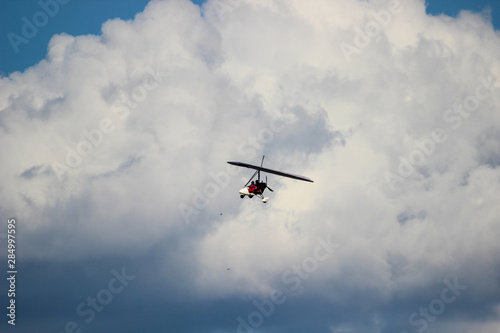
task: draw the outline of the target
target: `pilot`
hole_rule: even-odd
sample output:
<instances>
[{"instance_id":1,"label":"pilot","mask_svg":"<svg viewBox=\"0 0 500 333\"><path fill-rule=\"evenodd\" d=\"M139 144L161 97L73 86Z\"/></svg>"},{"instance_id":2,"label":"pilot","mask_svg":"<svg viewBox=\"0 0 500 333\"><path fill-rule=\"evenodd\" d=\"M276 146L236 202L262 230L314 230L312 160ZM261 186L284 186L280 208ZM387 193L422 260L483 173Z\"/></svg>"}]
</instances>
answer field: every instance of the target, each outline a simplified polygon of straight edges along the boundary
<instances>
[{"instance_id":1,"label":"pilot","mask_svg":"<svg viewBox=\"0 0 500 333\"><path fill-rule=\"evenodd\" d=\"M248 191L251 193L257 190L258 188L254 183L254 181L252 181L250 186L248 187Z\"/></svg>"},{"instance_id":2,"label":"pilot","mask_svg":"<svg viewBox=\"0 0 500 333\"><path fill-rule=\"evenodd\" d=\"M262 186L263 182L259 182L258 179L255 184L256 186L255 194L256 193L261 194L262 192Z\"/></svg>"}]
</instances>

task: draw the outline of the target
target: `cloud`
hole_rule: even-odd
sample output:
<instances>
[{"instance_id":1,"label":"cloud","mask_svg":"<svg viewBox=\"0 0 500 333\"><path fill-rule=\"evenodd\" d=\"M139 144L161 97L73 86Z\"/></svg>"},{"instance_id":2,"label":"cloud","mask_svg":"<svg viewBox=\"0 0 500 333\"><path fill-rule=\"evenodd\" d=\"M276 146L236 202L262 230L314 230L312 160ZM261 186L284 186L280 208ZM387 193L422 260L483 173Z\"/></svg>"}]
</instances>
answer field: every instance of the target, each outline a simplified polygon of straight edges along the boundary
<instances>
[{"instance_id":1,"label":"cloud","mask_svg":"<svg viewBox=\"0 0 500 333\"><path fill-rule=\"evenodd\" d=\"M154 304L183 304L186 316L197 308L190 302L215 302L220 299L238 306L229 319L216 315L226 329L237 329L237 316L248 316L253 299L266 300L273 291L290 287L282 275L312 255L319 239L328 237L340 247L307 278L301 279L301 293L288 293L288 302L262 324L283 332L285 312L300 321L320 305L331 310L331 315L316 315L322 328L331 332L416 330L407 318L440 295L444 280L456 278L469 287L428 330L455 331L454 316L468 316L467 327L493 331L498 325L498 286L499 184L499 36L485 17L464 10L457 18L426 15L424 1L240 1L212 0L200 7L183 0L153 1L133 21L111 20L103 24L101 36L54 35L49 45L47 58L23 72L0 78L2 174L0 211L3 219L14 215L23 227L22 257L37 262L73 262L130 256L155 264L152 276L141 279L141 270L135 274ZM266 166L308 176L316 182L306 184L269 175L269 185L275 190L268 204L238 197L238 191L251 175L249 170L228 167L229 159L257 164L264 153ZM179 286L180 296L160 296L152 290L175 290ZM488 305L480 314L471 309L481 301ZM130 291L133 299L142 299L139 292Z\"/></svg>"}]
</instances>

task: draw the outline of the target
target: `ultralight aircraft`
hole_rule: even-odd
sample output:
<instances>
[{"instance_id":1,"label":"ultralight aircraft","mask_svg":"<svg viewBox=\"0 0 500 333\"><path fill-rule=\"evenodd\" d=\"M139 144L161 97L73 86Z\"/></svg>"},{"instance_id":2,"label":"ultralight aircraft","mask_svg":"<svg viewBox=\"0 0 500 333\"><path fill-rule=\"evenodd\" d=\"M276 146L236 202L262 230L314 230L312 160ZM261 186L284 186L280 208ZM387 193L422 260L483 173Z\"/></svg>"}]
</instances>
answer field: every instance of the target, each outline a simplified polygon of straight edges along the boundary
<instances>
[{"instance_id":1,"label":"ultralight aircraft","mask_svg":"<svg viewBox=\"0 0 500 333\"><path fill-rule=\"evenodd\" d=\"M240 196L243 199L246 195L250 198L257 196L262 199L263 204L268 202L269 198L263 196L265 189L269 189L270 191L274 192L267 184L267 175L266 177L266 181L261 181L260 174L261 171L264 172L294 179L309 182L314 182L309 178L284 172L270 169L262 167L265 156L262 157L261 165L257 166L241 162L228 161L227 163L233 165L240 167L244 167L256 170L250 179L245 185L239 192ZM257 180L254 182L252 181L257 174Z\"/></svg>"}]
</instances>

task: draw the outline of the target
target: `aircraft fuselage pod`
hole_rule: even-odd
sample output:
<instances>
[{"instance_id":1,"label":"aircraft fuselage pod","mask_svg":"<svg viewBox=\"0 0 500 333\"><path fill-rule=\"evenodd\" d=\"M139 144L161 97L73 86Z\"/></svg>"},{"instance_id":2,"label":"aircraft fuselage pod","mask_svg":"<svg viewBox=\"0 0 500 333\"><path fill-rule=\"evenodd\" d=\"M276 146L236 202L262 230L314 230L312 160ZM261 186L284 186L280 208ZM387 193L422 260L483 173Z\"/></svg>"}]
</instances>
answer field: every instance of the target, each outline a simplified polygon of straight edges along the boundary
<instances>
[{"instance_id":1,"label":"aircraft fuselage pod","mask_svg":"<svg viewBox=\"0 0 500 333\"><path fill-rule=\"evenodd\" d=\"M248 198L254 198L252 197L257 196L261 197L263 203L267 203L269 201L269 197L263 197L261 194L257 193L250 192L248 188L246 187L240 189L239 192L241 198L243 198L246 196L250 197Z\"/></svg>"}]
</instances>

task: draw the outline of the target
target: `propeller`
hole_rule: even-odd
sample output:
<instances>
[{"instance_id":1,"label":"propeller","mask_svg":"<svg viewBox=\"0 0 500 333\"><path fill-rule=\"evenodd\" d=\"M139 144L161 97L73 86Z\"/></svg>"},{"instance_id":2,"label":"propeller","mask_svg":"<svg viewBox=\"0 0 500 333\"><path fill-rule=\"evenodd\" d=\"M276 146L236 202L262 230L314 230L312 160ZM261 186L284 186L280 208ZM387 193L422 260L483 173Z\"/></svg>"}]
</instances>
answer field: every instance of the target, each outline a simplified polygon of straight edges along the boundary
<instances>
[{"instance_id":1,"label":"propeller","mask_svg":"<svg viewBox=\"0 0 500 333\"><path fill-rule=\"evenodd\" d=\"M266 188L270 190L272 192L273 192L275 191L271 189L267 184L267 175L266 178Z\"/></svg>"}]
</instances>

